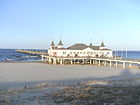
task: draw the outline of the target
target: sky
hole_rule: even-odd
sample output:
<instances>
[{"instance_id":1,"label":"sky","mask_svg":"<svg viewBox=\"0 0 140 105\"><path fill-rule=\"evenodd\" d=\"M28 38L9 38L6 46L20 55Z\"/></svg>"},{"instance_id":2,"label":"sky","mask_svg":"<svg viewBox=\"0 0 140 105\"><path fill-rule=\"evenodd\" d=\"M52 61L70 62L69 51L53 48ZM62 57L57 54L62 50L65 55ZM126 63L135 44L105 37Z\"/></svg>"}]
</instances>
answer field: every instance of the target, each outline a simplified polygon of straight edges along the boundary
<instances>
[{"instance_id":1,"label":"sky","mask_svg":"<svg viewBox=\"0 0 140 105\"><path fill-rule=\"evenodd\" d=\"M70 46L76 43L84 43L88 45L91 41L93 45L100 45L103 40L106 46L106 47L115 50L127 49L128 50L140 50L140 0L0 0L0 48L34 48L41 49L45 48L45 49L49 48L51 42L53 39L56 45L57 45L61 37L64 47Z\"/></svg>"}]
</instances>

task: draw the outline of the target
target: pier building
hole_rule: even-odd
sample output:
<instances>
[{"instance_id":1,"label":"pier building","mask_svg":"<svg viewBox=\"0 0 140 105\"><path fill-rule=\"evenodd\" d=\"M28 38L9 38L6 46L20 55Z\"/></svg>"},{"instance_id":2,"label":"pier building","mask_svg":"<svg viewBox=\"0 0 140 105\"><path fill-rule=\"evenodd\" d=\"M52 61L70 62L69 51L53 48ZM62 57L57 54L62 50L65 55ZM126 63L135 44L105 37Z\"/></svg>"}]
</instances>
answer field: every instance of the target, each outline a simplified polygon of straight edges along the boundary
<instances>
[{"instance_id":1,"label":"pier building","mask_svg":"<svg viewBox=\"0 0 140 105\"><path fill-rule=\"evenodd\" d=\"M91 45L93 44L91 43L88 45L81 43L77 43L73 45L66 48L64 48L64 46L61 40L60 40L58 44L59 45L55 45L54 41L52 41L49 49L48 50L48 54L49 56L58 57L99 57L106 58L106 57L108 58L113 57L113 51L110 49L106 48L105 44L103 43L105 42L100 43L102 44L98 46Z\"/></svg>"}]
</instances>

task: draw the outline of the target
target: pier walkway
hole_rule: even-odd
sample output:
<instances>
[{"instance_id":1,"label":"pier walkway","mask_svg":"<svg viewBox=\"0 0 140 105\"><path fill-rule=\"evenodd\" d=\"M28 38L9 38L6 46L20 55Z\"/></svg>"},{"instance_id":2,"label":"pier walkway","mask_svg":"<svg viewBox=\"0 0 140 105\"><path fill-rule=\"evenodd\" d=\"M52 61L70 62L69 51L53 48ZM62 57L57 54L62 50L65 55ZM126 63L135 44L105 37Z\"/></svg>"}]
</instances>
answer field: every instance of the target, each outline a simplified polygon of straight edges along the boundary
<instances>
[{"instance_id":1,"label":"pier walkway","mask_svg":"<svg viewBox=\"0 0 140 105\"><path fill-rule=\"evenodd\" d=\"M48 53L46 52L32 51L22 50L16 50L16 52L28 54L43 55L48 55Z\"/></svg>"}]
</instances>

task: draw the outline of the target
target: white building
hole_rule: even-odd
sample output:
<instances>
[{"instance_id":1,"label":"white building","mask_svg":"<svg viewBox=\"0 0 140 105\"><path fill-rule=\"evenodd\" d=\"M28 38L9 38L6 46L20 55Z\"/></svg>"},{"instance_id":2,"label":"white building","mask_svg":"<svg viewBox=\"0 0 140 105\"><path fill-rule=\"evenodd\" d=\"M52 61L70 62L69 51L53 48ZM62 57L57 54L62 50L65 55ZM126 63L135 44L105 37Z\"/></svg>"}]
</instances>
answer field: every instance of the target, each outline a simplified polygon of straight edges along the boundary
<instances>
[{"instance_id":1,"label":"white building","mask_svg":"<svg viewBox=\"0 0 140 105\"><path fill-rule=\"evenodd\" d=\"M60 41L56 47L53 41L52 42L49 49L48 48L48 52L49 56L62 57L113 57L113 51L111 49L107 49L104 44L103 41L100 46L93 46L91 42L89 46L84 44L80 43L75 44L67 48L64 48L62 41L60 39Z\"/></svg>"}]
</instances>

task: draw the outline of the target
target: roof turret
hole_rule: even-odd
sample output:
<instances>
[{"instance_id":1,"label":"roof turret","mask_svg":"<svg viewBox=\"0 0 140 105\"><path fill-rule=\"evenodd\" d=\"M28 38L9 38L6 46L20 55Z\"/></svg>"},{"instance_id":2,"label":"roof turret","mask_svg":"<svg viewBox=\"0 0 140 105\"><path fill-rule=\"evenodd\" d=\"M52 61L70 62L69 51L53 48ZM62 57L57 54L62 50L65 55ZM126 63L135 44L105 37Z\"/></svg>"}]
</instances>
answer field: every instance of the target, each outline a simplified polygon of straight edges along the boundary
<instances>
[{"instance_id":1,"label":"roof turret","mask_svg":"<svg viewBox=\"0 0 140 105\"><path fill-rule=\"evenodd\" d=\"M60 40L58 44L59 45L63 45L62 41Z\"/></svg>"},{"instance_id":2,"label":"roof turret","mask_svg":"<svg viewBox=\"0 0 140 105\"><path fill-rule=\"evenodd\" d=\"M52 41L51 44L51 46L55 46L54 41Z\"/></svg>"},{"instance_id":3,"label":"roof turret","mask_svg":"<svg viewBox=\"0 0 140 105\"><path fill-rule=\"evenodd\" d=\"M100 46L101 47L105 47L104 42L102 42Z\"/></svg>"},{"instance_id":4,"label":"roof turret","mask_svg":"<svg viewBox=\"0 0 140 105\"><path fill-rule=\"evenodd\" d=\"M91 42L89 46L92 46L92 44Z\"/></svg>"}]
</instances>

